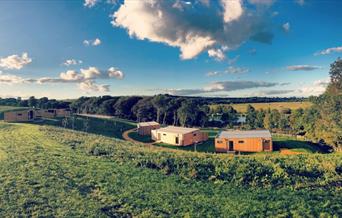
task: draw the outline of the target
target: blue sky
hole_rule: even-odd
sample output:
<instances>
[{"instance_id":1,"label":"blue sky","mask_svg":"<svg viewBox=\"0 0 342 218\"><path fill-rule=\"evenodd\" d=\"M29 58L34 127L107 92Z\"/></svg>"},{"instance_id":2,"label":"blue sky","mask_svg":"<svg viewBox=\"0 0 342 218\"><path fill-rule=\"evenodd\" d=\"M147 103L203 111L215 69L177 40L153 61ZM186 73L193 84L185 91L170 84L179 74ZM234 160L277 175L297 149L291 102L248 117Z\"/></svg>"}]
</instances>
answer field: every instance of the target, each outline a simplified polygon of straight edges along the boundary
<instances>
[{"instance_id":1,"label":"blue sky","mask_svg":"<svg viewBox=\"0 0 342 218\"><path fill-rule=\"evenodd\" d=\"M73 98L81 96L116 95L150 95L160 93L183 95L235 97L254 96L302 96L317 95L324 91L328 80L329 65L342 54L341 1L259 0L188 0L161 1L155 0L143 1L125 0L89 0L85 1L0 1L0 97L31 96L57 98Z\"/></svg>"}]
</instances>

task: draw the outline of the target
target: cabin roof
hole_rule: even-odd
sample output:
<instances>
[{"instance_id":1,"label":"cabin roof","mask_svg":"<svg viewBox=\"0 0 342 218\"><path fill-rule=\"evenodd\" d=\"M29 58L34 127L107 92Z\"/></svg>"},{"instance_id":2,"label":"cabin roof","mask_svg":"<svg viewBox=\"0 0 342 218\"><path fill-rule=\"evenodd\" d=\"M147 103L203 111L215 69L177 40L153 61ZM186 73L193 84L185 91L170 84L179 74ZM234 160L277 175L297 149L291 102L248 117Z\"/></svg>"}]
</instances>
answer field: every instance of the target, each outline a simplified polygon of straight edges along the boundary
<instances>
[{"instance_id":1,"label":"cabin roof","mask_svg":"<svg viewBox=\"0 0 342 218\"><path fill-rule=\"evenodd\" d=\"M200 130L197 128L190 128L174 126L169 126L162 128L158 129L158 132L164 132L175 133L184 134L189 133Z\"/></svg>"},{"instance_id":2,"label":"cabin roof","mask_svg":"<svg viewBox=\"0 0 342 218\"><path fill-rule=\"evenodd\" d=\"M269 130L255 130L243 131L237 130L234 130L230 131L223 131L218 134L218 138L271 138L271 134Z\"/></svg>"},{"instance_id":3,"label":"cabin roof","mask_svg":"<svg viewBox=\"0 0 342 218\"><path fill-rule=\"evenodd\" d=\"M145 126L152 126L159 125L159 123L154 121L149 121L151 122L142 122L138 123L138 126L144 127Z\"/></svg>"}]
</instances>

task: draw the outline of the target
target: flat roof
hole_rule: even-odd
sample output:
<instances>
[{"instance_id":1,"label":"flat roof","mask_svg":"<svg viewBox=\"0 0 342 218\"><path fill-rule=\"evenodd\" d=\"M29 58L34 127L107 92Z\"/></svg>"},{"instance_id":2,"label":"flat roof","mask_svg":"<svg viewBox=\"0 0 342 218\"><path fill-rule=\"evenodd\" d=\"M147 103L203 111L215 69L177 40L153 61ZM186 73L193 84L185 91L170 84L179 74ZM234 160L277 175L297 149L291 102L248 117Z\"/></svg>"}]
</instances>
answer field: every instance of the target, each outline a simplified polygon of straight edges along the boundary
<instances>
[{"instance_id":1,"label":"flat roof","mask_svg":"<svg viewBox=\"0 0 342 218\"><path fill-rule=\"evenodd\" d=\"M269 130L253 130L245 131L237 130L234 130L230 131L223 131L218 134L218 138L271 138L271 134Z\"/></svg>"},{"instance_id":2,"label":"flat roof","mask_svg":"<svg viewBox=\"0 0 342 218\"><path fill-rule=\"evenodd\" d=\"M190 128L174 126L166 126L168 127L161 128L156 131L164 132L175 133L184 134L189 133L200 130L197 128Z\"/></svg>"},{"instance_id":3,"label":"flat roof","mask_svg":"<svg viewBox=\"0 0 342 218\"><path fill-rule=\"evenodd\" d=\"M159 125L159 123L154 121L149 121L151 122L141 122L137 124L140 126L150 126Z\"/></svg>"}]
</instances>

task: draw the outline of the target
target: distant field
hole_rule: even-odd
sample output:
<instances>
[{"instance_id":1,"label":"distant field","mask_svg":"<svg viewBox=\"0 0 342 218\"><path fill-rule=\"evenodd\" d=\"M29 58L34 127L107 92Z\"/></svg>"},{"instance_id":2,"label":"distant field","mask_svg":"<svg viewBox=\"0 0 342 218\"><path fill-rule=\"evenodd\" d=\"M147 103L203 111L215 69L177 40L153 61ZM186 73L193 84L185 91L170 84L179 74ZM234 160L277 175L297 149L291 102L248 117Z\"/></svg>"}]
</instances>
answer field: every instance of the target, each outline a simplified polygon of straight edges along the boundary
<instances>
[{"instance_id":1,"label":"distant field","mask_svg":"<svg viewBox=\"0 0 342 218\"><path fill-rule=\"evenodd\" d=\"M0 120L2 120L4 115L4 112L10 111L14 111L26 109L25 107L21 107L7 106L0 106Z\"/></svg>"},{"instance_id":2,"label":"distant field","mask_svg":"<svg viewBox=\"0 0 342 218\"><path fill-rule=\"evenodd\" d=\"M234 109L241 113L245 113L248 105L251 105L257 110L263 109L266 110L270 108L271 109L283 109L288 108L292 110L299 109L297 108L302 108L304 109L309 107L313 104L310 102L274 102L270 103L256 103L232 104L225 104L222 106L229 106L229 105L233 106ZM211 108L215 108L219 105L210 105Z\"/></svg>"}]
</instances>

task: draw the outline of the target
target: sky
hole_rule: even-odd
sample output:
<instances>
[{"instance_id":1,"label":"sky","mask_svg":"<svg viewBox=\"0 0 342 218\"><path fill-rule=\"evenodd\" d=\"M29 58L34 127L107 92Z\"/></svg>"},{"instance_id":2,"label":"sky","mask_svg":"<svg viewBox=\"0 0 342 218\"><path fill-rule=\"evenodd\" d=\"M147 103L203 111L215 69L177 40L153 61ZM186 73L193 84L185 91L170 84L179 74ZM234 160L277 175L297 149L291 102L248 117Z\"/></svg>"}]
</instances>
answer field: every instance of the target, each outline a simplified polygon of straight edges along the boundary
<instances>
[{"instance_id":1,"label":"sky","mask_svg":"<svg viewBox=\"0 0 342 218\"><path fill-rule=\"evenodd\" d=\"M340 12L342 1L336 0L167 0L88 0L45 1L31 0L20 1L2 0L0 4L0 97L21 97L26 98L30 96L64 99L76 98L81 96L122 95L152 95L162 93L191 96L236 97L264 96L273 97L277 96L282 97L319 95L324 91L329 81L329 65L342 55L342 16Z\"/></svg>"}]
</instances>

